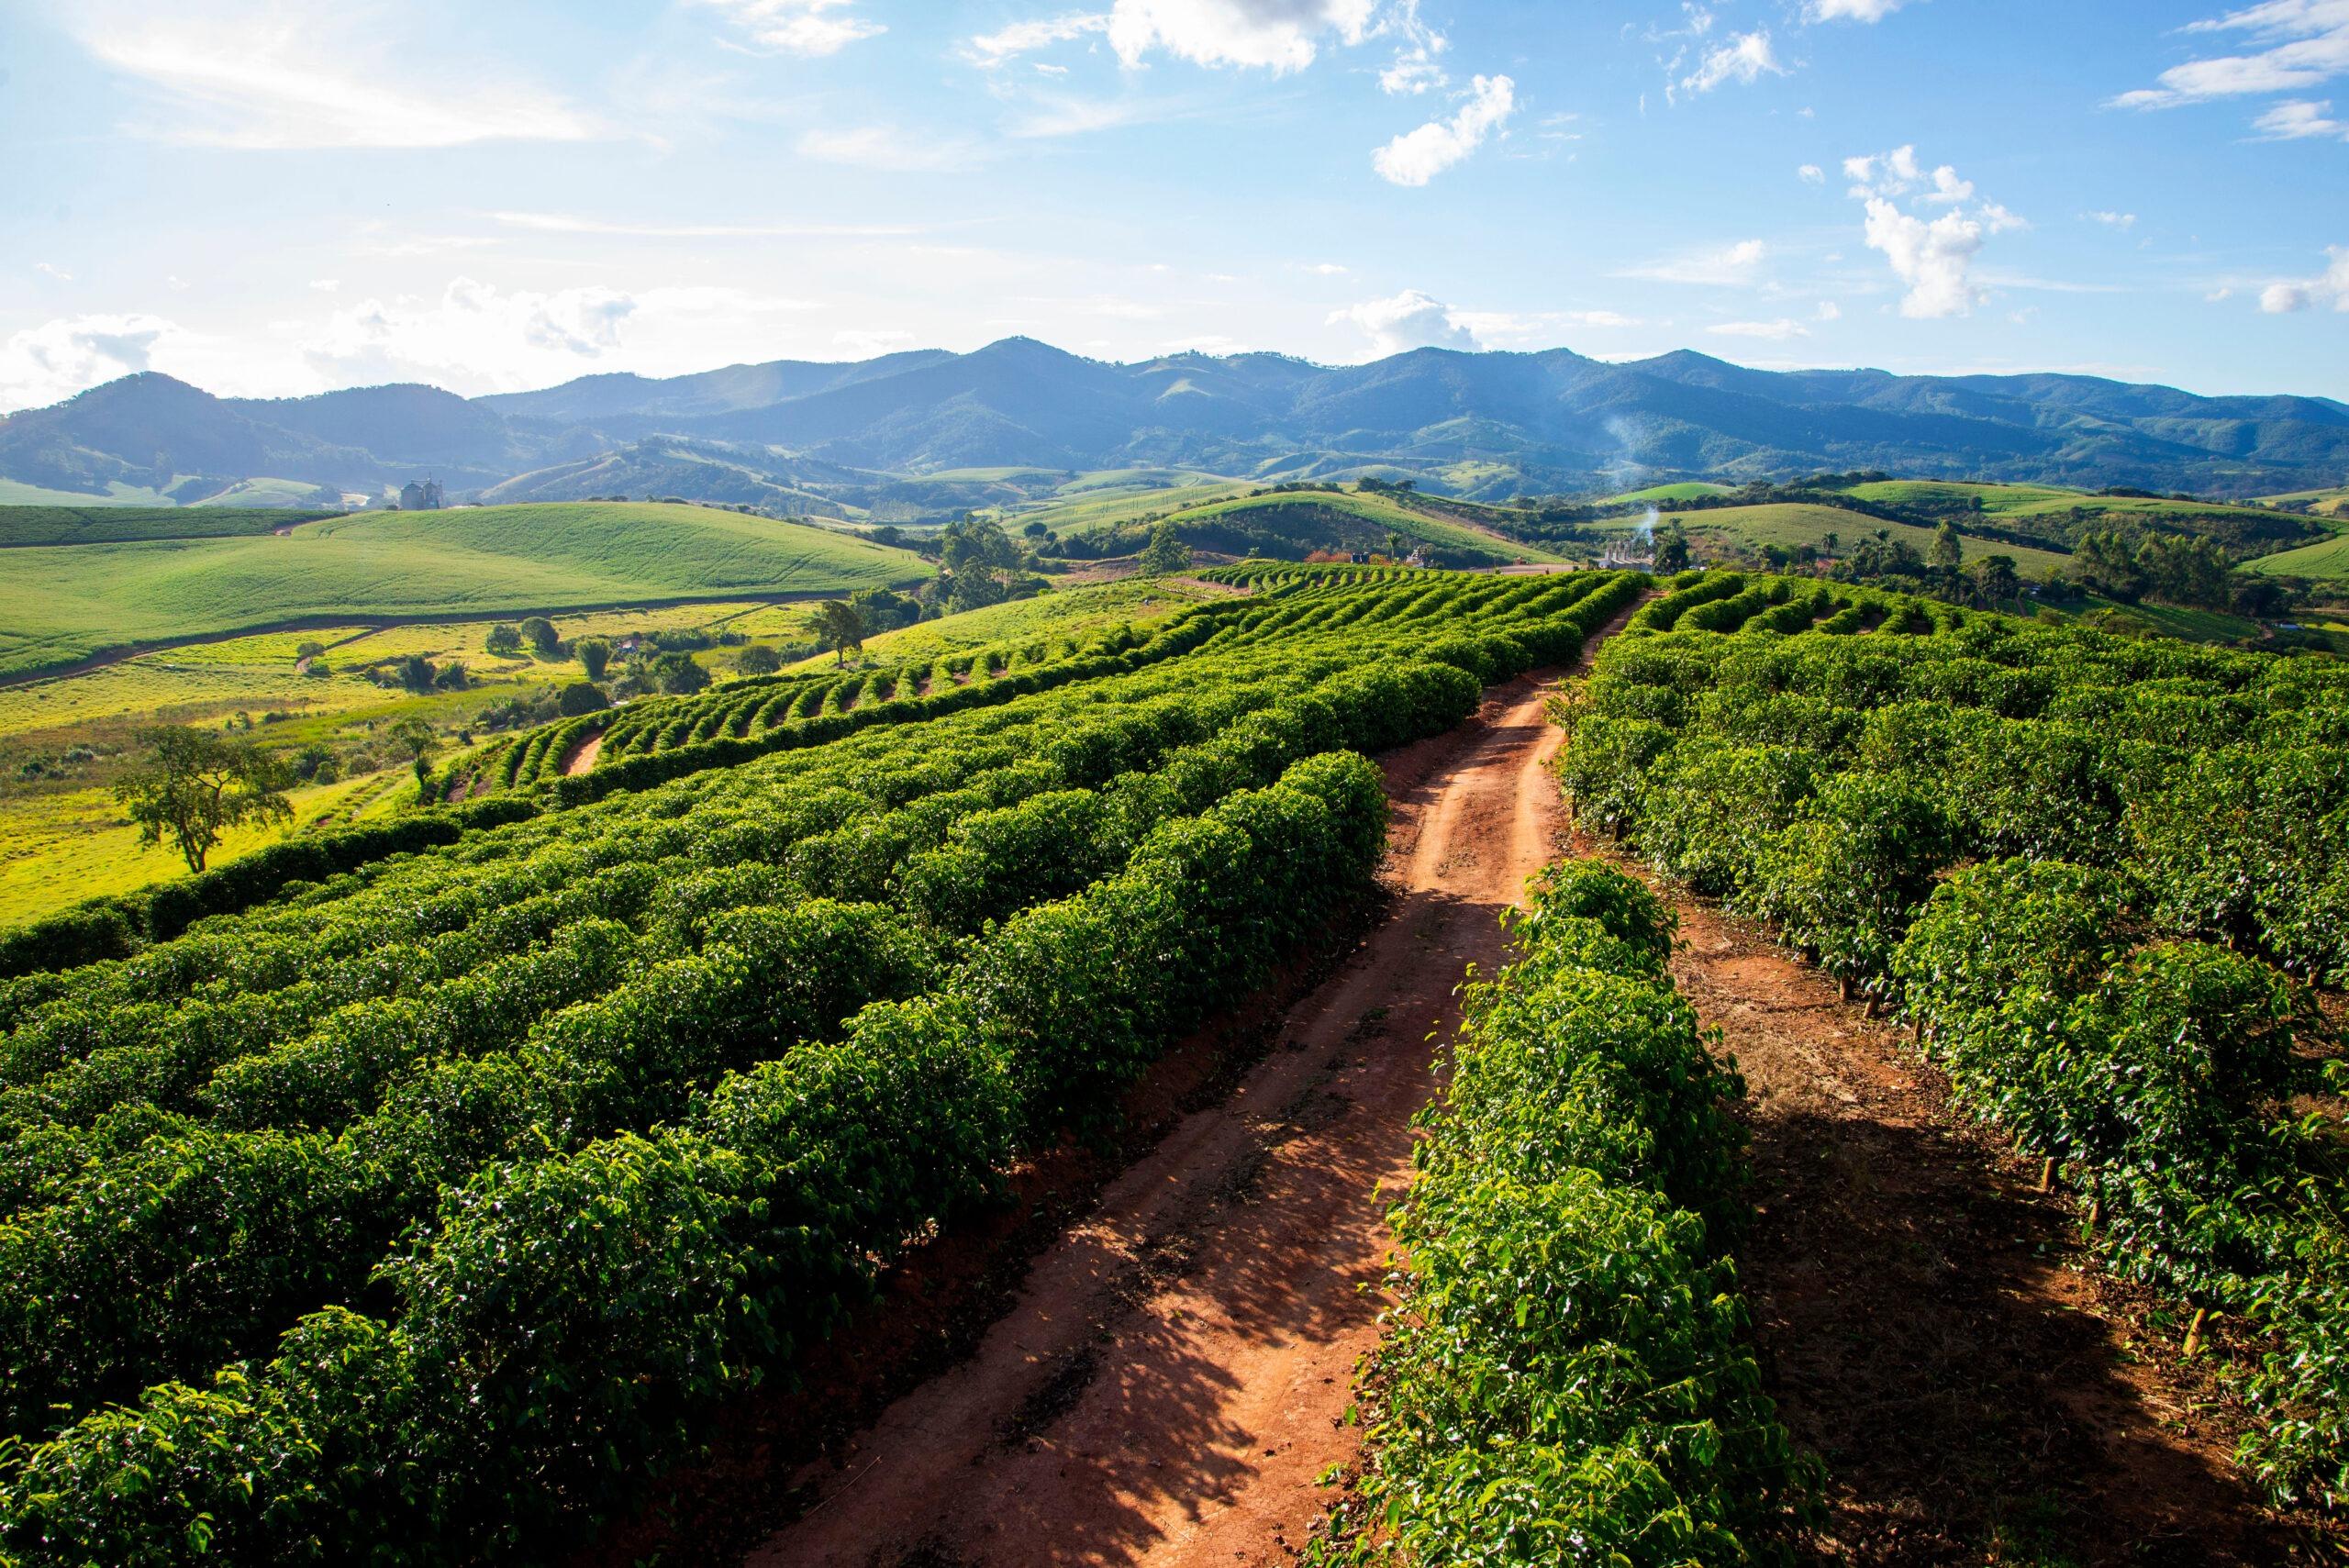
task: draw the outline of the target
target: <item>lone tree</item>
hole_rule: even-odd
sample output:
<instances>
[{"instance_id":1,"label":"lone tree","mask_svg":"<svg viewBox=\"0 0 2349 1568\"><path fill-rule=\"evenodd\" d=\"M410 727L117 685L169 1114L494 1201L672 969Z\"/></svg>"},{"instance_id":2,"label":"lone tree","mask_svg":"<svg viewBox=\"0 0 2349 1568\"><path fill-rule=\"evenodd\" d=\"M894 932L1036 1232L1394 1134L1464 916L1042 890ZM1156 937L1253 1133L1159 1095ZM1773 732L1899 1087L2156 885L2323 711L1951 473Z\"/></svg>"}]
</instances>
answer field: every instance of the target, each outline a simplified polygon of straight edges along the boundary
<instances>
[{"instance_id":1,"label":"lone tree","mask_svg":"<svg viewBox=\"0 0 2349 1568\"><path fill-rule=\"evenodd\" d=\"M774 647L762 644L753 644L743 649L737 658L738 670L746 676L768 675L777 673L782 667L781 655Z\"/></svg>"},{"instance_id":2,"label":"lone tree","mask_svg":"<svg viewBox=\"0 0 2349 1568\"><path fill-rule=\"evenodd\" d=\"M1687 533L1676 521L1657 531L1654 541L1653 568L1657 573L1675 573L1687 570L1690 563L1690 550Z\"/></svg>"},{"instance_id":3,"label":"lone tree","mask_svg":"<svg viewBox=\"0 0 2349 1568\"><path fill-rule=\"evenodd\" d=\"M820 645L830 647L836 653L836 663L844 666L847 651L862 651L866 628L863 614L845 599L821 602L816 608L816 628Z\"/></svg>"},{"instance_id":4,"label":"lone tree","mask_svg":"<svg viewBox=\"0 0 2349 1568\"><path fill-rule=\"evenodd\" d=\"M439 738L429 724L419 718L411 717L401 720L390 728L388 738L392 744L411 760L420 793L429 790L430 759L439 747Z\"/></svg>"},{"instance_id":5,"label":"lone tree","mask_svg":"<svg viewBox=\"0 0 2349 1568\"><path fill-rule=\"evenodd\" d=\"M591 637L580 639L574 645L573 652L589 683L600 682L607 673L613 651L613 645L607 639Z\"/></svg>"},{"instance_id":6,"label":"lone tree","mask_svg":"<svg viewBox=\"0 0 2349 1568\"><path fill-rule=\"evenodd\" d=\"M1992 554L1983 558L1975 568L1976 579L1983 597L1995 606L2020 599L2022 586L2014 558L2004 554Z\"/></svg>"},{"instance_id":7,"label":"lone tree","mask_svg":"<svg viewBox=\"0 0 2349 1568\"><path fill-rule=\"evenodd\" d=\"M1937 573L1946 576L1953 576L1961 570L1963 562L1963 545L1961 538L1952 523L1945 519L1938 525L1927 552L1927 564Z\"/></svg>"},{"instance_id":8,"label":"lone tree","mask_svg":"<svg viewBox=\"0 0 2349 1568\"><path fill-rule=\"evenodd\" d=\"M529 642L535 652L542 658L553 658L560 652L560 639L554 625L545 617L531 617L522 622L519 630L521 637Z\"/></svg>"},{"instance_id":9,"label":"lone tree","mask_svg":"<svg viewBox=\"0 0 2349 1568\"><path fill-rule=\"evenodd\" d=\"M514 657L519 655L522 640L518 628L512 624L501 623L493 627L485 639L485 651L493 656L503 657Z\"/></svg>"},{"instance_id":10,"label":"lone tree","mask_svg":"<svg viewBox=\"0 0 2349 1568\"><path fill-rule=\"evenodd\" d=\"M712 682L708 671L687 652L673 651L662 655L650 662L647 671L663 694L676 695L688 695L707 688Z\"/></svg>"},{"instance_id":11,"label":"lone tree","mask_svg":"<svg viewBox=\"0 0 2349 1568\"><path fill-rule=\"evenodd\" d=\"M140 766L118 782L114 792L131 821L139 825L142 846L159 845L168 837L194 873L202 873L224 829L251 823L291 821L294 812L284 795L295 780L283 759L250 743L207 730L176 727L161 727L139 731L139 741L150 753Z\"/></svg>"},{"instance_id":12,"label":"lone tree","mask_svg":"<svg viewBox=\"0 0 2349 1568\"><path fill-rule=\"evenodd\" d=\"M1147 546L1141 553L1138 563L1141 575L1158 576L1182 571L1192 563L1191 549L1183 541L1173 522L1162 521L1152 528Z\"/></svg>"}]
</instances>

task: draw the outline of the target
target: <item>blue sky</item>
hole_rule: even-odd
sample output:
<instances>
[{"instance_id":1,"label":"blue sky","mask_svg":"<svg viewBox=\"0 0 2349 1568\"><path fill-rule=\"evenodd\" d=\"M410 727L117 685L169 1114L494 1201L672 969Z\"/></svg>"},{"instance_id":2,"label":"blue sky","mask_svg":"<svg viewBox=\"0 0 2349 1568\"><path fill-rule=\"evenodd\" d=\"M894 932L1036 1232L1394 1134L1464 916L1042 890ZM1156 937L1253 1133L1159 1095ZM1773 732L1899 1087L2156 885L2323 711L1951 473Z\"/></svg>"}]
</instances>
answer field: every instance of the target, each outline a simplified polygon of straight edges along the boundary
<instances>
[{"instance_id":1,"label":"blue sky","mask_svg":"<svg viewBox=\"0 0 2349 1568\"><path fill-rule=\"evenodd\" d=\"M0 8L0 409L39 405L135 368L158 368L226 394L278 395L414 378L473 395L621 369L659 375L769 358L846 359L917 345L963 350L1020 332L1101 359L1266 348L1334 363L1426 344L1638 357L1685 346L1758 366L1868 364L1902 372L2070 370L2217 392L2349 395L2349 0L2271 0L2236 9L2186 0L1802 0L1577 4L1504 0L614 0L278 4L249 0L13 0Z\"/></svg>"}]
</instances>

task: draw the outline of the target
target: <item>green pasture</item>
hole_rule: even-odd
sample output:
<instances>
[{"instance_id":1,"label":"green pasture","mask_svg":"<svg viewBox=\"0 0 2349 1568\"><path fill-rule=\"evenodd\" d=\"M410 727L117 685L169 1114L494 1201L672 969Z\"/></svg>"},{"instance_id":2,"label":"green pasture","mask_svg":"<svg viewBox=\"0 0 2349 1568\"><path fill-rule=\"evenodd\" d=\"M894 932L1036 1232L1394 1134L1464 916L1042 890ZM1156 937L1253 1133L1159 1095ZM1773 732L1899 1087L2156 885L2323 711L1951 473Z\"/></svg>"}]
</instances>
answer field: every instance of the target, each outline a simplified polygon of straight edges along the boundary
<instances>
[{"instance_id":1,"label":"green pasture","mask_svg":"<svg viewBox=\"0 0 2349 1568\"><path fill-rule=\"evenodd\" d=\"M362 514L306 525L284 536L24 548L8 553L0 589L0 675L72 662L112 647L198 637L301 617L472 616L662 599L833 593L921 581L932 569L910 553L811 528L713 508L640 503L557 503L428 512Z\"/></svg>"},{"instance_id":2,"label":"green pasture","mask_svg":"<svg viewBox=\"0 0 2349 1568\"><path fill-rule=\"evenodd\" d=\"M1770 504L1745 507L1724 507L1674 515L1671 520L1679 523L1694 541L1708 539L1741 541L1757 549L1773 543L1790 549L1806 544L1828 554L1827 536L1832 532L1839 539L1834 553L1847 553L1863 539L1882 529L1925 553L1936 530L1913 525L1886 522L1839 508L1805 504ZM2012 557L2021 574L2030 578L2061 566L2067 558L2056 553L1966 534L1961 525L1959 530L1967 562L1993 553ZM1638 526L1638 518L1620 518L1598 525L1603 530L1628 533Z\"/></svg>"}]
</instances>

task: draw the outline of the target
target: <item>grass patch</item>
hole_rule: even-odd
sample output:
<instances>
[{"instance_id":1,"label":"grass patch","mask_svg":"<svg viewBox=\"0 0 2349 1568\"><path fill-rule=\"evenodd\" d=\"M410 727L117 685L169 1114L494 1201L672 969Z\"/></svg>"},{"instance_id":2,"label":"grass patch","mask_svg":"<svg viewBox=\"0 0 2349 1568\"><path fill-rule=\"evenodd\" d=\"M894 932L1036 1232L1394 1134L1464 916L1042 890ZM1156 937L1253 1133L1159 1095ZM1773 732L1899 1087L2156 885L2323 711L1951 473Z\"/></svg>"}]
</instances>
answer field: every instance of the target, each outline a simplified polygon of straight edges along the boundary
<instances>
[{"instance_id":1,"label":"grass patch","mask_svg":"<svg viewBox=\"0 0 2349 1568\"><path fill-rule=\"evenodd\" d=\"M1496 533L1431 515L1384 495L1349 492L1290 491L1224 500L1177 512L1170 518L1186 536L1198 531L1212 540L1218 532L1273 538L1302 551L1334 544L1351 549L1381 548L1390 530L1410 542L1427 544L1450 564L1482 564L1497 562L1555 562L1567 559L1541 546L1511 540Z\"/></svg>"},{"instance_id":2,"label":"grass patch","mask_svg":"<svg viewBox=\"0 0 2349 1568\"><path fill-rule=\"evenodd\" d=\"M1888 522L1833 507L1804 504L1770 504L1745 507L1727 507L1673 515L1694 540L1736 541L1758 549L1774 543L1788 549L1807 544L1825 553L1827 535L1837 535L1836 554L1847 553L1858 541L1882 529L1924 554L1933 539L1935 529ZM1994 553L2012 557L2019 572L2028 578L2062 566L2067 558L2057 553L1966 534L1961 525L1959 531L1968 562ZM1603 530L1628 534L1638 526L1639 518L1620 518L1596 525Z\"/></svg>"},{"instance_id":3,"label":"grass patch","mask_svg":"<svg viewBox=\"0 0 2349 1568\"><path fill-rule=\"evenodd\" d=\"M28 548L9 552L0 598L0 674L71 662L111 647L200 636L291 619L350 615L428 617L674 598L837 592L921 581L932 569L913 555L811 528L711 508L652 504L562 503L417 513L365 514L309 524L285 536Z\"/></svg>"},{"instance_id":4,"label":"grass patch","mask_svg":"<svg viewBox=\"0 0 2349 1568\"><path fill-rule=\"evenodd\" d=\"M864 643L867 657L885 662L933 659L976 648L1041 637L1083 637L1125 623L1147 628L1197 603L1223 595L1189 577L1125 580L1049 592L1037 596L920 623L871 638ZM832 654L804 661L801 667L813 669L830 664Z\"/></svg>"},{"instance_id":5,"label":"grass patch","mask_svg":"<svg viewBox=\"0 0 2349 1568\"><path fill-rule=\"evenodd\" d=\"M2269 575L2349 582L2349 522L2335 520L2333 536L2288 550L2244 562L2241 570Z\"/></svg>"},{"instance_id":6,"label":"grass patch","mask_svg":"<svg viewBox=\"0 0 2349 1568\"><path fill-rule=\"evenodd\" d=\"M1691 481L1657 484L1601 498L1595 505L1607 506L1649 502L1681 501L1730 493L1729 487L1706 482Z\"/></svg>"}]
</instances>

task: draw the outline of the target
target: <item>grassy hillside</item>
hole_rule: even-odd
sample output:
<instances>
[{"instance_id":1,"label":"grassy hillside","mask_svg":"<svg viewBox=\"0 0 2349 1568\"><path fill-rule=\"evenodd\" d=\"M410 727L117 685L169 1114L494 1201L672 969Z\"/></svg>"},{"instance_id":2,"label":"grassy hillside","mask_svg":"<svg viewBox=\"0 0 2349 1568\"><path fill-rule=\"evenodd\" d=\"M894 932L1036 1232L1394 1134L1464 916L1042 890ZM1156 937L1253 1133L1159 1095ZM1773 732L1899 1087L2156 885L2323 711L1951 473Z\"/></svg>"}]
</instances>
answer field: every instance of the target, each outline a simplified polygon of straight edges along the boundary
<instances>
[{"instance_id":1,"label":"grassy hillside","mask_svg":"<svg viewBox=\"0 0 2349 1568\"><path fill-rule=\"evenodd\" d=\"M1678 501L1727 493L1729 487L1706 482L1691 481L1653 485L1601 498L1596 505L1604 506L1646 502Z\"/></svg>"},{"instance_id":2,"label":"grassy hillside","mask_svg":"<svg viewBox=\"0 0 2349 1568\"><path fill-rule=\"evenodd\" d=\"M1108 476L1093 475L1063 488L1041 506L998 509L993 514L1014 531L1038 521L1061 537L1081 536L1133 523L1141 518L1177 512L1245 495L1254 486L1242 482L1189 477L1163 485L1144 481L1090 483Z\"/></svg>"},{"instance_id":3,"label":"grassy hillside","mask_svg":"<svg viewBox=\"0 0 2349 1568\"><path fill-rule=\"evenodd\" d=\"M2311 511L2321 516L2340 517L2349 517L2349 487L2334 487L2258 497L2263 505L2288 507L2305 506Z\"/></svg>"},{"instance_id":4,"label":"grassy hillside","mask_svg":"<svg viewBox=\"0 0 2349 1568\"><path fill-rule=\"evenodd\" d=\"M1881 528L1923 553L1932 541L1933 529L1880 520L1842 509L1813 505L1776 504L1741 507L1728 507L1673 515L1693 539L1741 540L1757 548L1775 543L1790 549L1806 543L1826 553L1826 535L1837 535L1839 551L1847 552L1859 540ZM1962 526L1959 530L1968 562L1994 553L2009 555L2025 577L2062 565L2064 555L1967 534ZM1629 533L1640 520L1626 518L1599 526L1607 530Z\"/></svg>"},{"instance_id":5,"label":"grassy hillside","mask_svg":"<svg viewBox=\"0 0 2349 1568\"><path fill-rule=\"evenodd\" d=\"M658 600L829 592L920 581L931 569L911 554L809 528L708 508L643 504L567 503L417 513L367 514L307 525L285 536L28 548L9 552L0 589L0 674L72 662L105 649L225 632L303 617L461 616Z\"/></svg>"},{"instance_id":6,"label":"grassy hillside","mask_svg":"<svg viewBox=\"0 0 2349 1568\"><path fill-rule=\"evenodd\" d=\"M1551 562L1564 559L1541 546L1521 543L1451 520L1433 517L1385 495L1349 492L1296 491L1275 492L1214 502L1173 513L1169 518L1193 546L1240 556L1252 547L1268 555L1300 557L1310 550L1333 545L1353 550L1384 549L1389 531L1435 550L1443 564L1466 567L1520 562Z\"/></svg>"},{"instance_id":7,"label":"grassy hillside","mask_svg":"<svg viewBox=\"0 0 2349 1568\"><path fill-rule=\"evenodd\" d=\"M172 498L154 489L130 486L117 482L100 494L50 488L34 484L0 477L0 506L68 506L76 508L111 506L167 507L174 505Z\"/></svg>"},{"instance_id":8,"label":"grassy hillside","mask_svg":"<svg viewBox=\"0 0 2349 1568\"><path fill-rule=\"evenodd\" d=\"M277 507L136 507L99 504L69 506L0 506L0 547L115 543L139 540L260 536L340 513Z\"/></svg>"},{"instance_id":9,"label":"grassy hillside","mask_svg":"<svg viewBox=\"0 0 2349 1568\"><path fill-rule=\"evenodd\" d=\"M2286 551L2246 562L2242 569L2273 576L2288 576L2324 580L2349 584L2349 520L2335 525L2338 530L2330 538Z\"/></svg>"},{"instance_id":10,"label":"grassy hillside","mask_svg":"<svg viewBox=\"0 0 2349 1568\"><path fill-rule=\"evenodd\" d=\"M2106 517L2177 519L2233 516L2266 521L2260 507L2214 502L2184 502L2160 497L2110 496L2054 486L1898 480L1853 486L1846 492L1856 498L1894 506L1965 504L1978 496L1985 517L2019 519L2068 513L2076 506Z\"/></svg>"},{"instance_id":11,"label":"grassy hillside","mask_svg":"<svg viewBox=\"0 0 2349 1568\"><path fill-rule=\"evenodd\" d=\"M1122 624L1148 627L1204 600L1224 596L1226 592L1186 576L1152 579L1129 578L1112 583L1071 587L1017 601L927 621L867 639L863 654L868 661L883 662L949 656L969 649L1044 636L1080 637ZM805 660L800 667L819 668L834 662L832 654Z\"/></svg>"}]
</instances>

